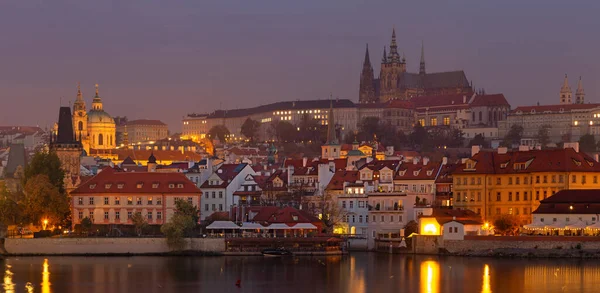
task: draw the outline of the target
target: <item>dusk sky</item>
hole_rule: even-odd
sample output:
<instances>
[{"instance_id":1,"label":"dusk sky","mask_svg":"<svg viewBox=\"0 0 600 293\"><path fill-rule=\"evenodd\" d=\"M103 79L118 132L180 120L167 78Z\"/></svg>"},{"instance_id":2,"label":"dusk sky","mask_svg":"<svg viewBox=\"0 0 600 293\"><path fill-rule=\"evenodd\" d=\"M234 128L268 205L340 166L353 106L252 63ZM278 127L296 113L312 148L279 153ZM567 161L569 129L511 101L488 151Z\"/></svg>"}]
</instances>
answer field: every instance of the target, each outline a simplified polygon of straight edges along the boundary
<instances>
[{"instance_id":1,"label":"dusk sky","mask_svg":"<svg viewBox=\"0 0 600 293\"><path fill-rule=\"evenodd\" d=\"M358 100L359 77L364 56L365 44L369 44L372 62L377 76L383 47L389 44L392 27L396 28L399 50L406 54L408 71L418 72L421 40L425 44L427 72L463 69L478 89L484 87L487 93L503 93L513 107L539 102L543 104L558 103L558 93L565 73L569 74L570 84L574 92L579 75L583 76L587 102L599 102L597 81L600 77L600 41L598 37L600 2L536 1L425 1L414 3L399 1L257 1L159 1L82 1L2 0L0 4L0 115L0 125L30 125L51 126L57 119L61 96L63 106L76 98L76 84L79 80L89 109L95 84L99 82L105 110L113 116L125 115L132 119L159 119L169 124L170 131L181 131L181 117L190 112L210 112L221 107L226 109L248 107L284 100L325 99L332 93L334 97Z\"/></svg>"}]
</instances>

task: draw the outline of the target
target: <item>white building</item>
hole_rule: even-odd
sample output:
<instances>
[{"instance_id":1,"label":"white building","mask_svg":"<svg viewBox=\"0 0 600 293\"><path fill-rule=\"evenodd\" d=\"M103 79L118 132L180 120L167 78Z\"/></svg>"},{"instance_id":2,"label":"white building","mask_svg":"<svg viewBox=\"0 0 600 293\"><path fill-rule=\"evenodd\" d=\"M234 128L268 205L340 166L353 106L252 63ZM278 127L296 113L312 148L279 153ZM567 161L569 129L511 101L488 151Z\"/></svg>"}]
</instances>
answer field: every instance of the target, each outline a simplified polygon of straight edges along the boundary
<instances>
[{"instance_id":1,"label":"white building","mask_svg":"<svg viewBox=\"0 0 600 293\"><path fill-rule=\"evenodd\" d=\"M204 194L201 208L200 206L201 219L203 220L208 216L217 211L228 211L235 203L233 194L235 193L244 182L247 175L255 175L254 171L248 164L243 163L239 164L223 164L213 173L209 177L201 186L202 191Z\"/></svg>"}]
</instances>

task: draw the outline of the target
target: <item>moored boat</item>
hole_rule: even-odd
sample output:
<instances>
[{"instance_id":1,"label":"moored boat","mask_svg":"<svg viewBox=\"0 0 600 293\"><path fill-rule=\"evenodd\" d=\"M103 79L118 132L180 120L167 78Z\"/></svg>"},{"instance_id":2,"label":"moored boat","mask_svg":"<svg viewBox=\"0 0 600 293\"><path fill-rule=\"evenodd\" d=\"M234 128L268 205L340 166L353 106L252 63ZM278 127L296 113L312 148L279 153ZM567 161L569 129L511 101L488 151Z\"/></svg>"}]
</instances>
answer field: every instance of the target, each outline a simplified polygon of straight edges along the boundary
<instances>
[{"instance_id":1,"label":"moored boat","mask_svg":"<svg viewBox=\"0 0 600 293\"><path fill-rule=\"evenodd\" d=\"M261 252L263 255L264 256L276 256L274 257L283 256L290 256L294 254L290 251L283 248L273 248L271 249L266 249Z\"/></svg>"}]
</instances>

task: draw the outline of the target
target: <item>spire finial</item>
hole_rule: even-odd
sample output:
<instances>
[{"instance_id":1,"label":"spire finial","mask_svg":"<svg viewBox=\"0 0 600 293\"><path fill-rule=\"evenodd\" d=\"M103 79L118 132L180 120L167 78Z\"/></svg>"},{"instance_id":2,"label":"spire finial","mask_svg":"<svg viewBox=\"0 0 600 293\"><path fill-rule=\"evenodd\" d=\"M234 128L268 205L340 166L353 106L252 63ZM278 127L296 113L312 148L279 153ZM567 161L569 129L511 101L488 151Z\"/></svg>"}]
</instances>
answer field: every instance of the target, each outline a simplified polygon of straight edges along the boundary
<instances>
[{"instance_id":1,"label":"spire finial","mask_svg":"<svg viewBox=\"0 0 600 293\"><path fill-rule=\"evenodd\" d=\"M424 43L422 40L421 53L420 65L420 69L419 73L421 74L425 74L426 73L425 68L425 64L424 47Z\"/></svg>"},{"instance_id":2,"label":"spire finial","mask_svg":"<svg viewBox=\"0 0 600 293\"><path fill-rule=\"evenodd\" d=\"M397 44L396 40L395 27L393 30L391 42L390 47L390 54L389 52L391 62L398 62L400 61L400 57L397 50Z\"/></svg>"},{"instance_id":3,"label":"spire finial","mask_svg":"<svg viewBox=\"0 0 600 293\"><path fill-rule=\"evenodd\" d=\"M95 92L96 96L99 96L99 85L97 82L95 85Z\"/></svg>"},{"instance_id":4,"label":"spire finial","mask_svg":"<svg viewBox=\"0 0 600 293\"><path fill-rule=\"evenodd\" d=\"M366 49L364 62L363 66L367 66L369 67L371 66L370 61L369 53L368 42L366 45Z\"/></svg>"}]
</instances>

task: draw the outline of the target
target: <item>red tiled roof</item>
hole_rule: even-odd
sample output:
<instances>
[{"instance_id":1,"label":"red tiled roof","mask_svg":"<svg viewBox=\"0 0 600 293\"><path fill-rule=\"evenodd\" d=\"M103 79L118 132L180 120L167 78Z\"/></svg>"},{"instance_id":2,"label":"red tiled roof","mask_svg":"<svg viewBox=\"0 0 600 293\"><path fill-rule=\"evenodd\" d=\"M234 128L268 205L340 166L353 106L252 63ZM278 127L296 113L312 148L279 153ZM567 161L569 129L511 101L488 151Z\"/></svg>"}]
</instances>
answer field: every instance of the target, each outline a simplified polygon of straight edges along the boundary
<instances>
[{"instance_id":1,"label":"red tiled roof","mask_svg":"<svg viewBox=\"0 0 600 293\"><path fill-rule=\"evenodd\" d=\"M202 159L201 155L195 152L189 151L184 151L183 153L179 150L144 150L122 149L118 149L106 151L107 150L102 150L90 149L90 156L117 155L117 160L124 161L127 157L131 157L133 160L142 161L147 161L151 154L154 154L158 163L162 161L198 161Z\"/></svg>"},{"instance_id":2,"label":"red tiled roof","mask_svg":"<svg viewBox=\"0 0 600 293\"><path fill-rule=\"evenodd\" d=\"M412 162L406 163L402 163L394 177L394 180L434 180L438 174L441 164L437 163L428 162L425 166L422 161L415 164Z\"/></svg>"},{"instance_id":3,"label":"red tiled roof","mask_svg":"<svg viewBox=\"0 0 600 293\"><path fill-rule=\"evenodd\" d=\"M436 179L435 183L452 183L452 175L455 171L460 165L458 164L445 164L447 165L442 165L439 175Z\"/></svg>"},{"instance_id":4,"label":"red tiled roof","mask_svg":"<svg viewBox=\"0 0 600 293\"><path fill-rule=\"evenodd\" d=\"M94 177L79 185L71 194L106 193L133 193L152 194L175 193L201 193L200 189L182 173L167 173L145 172L119 172L109 167L106 167ZM137 185L141 183L140 189Z\"/></svg>"},{"instance_id":5,"label":"red tiled roof","mask_svg":"<svg viewBox=\"0 0 600 293\"><path fill-rule=\"evenodd\" d=\"M559 104L553 105L521 106L514 109L511 113L514 114L518 112L522 112L526 114L531 113L533 109L535 113L542 113L547 111L556 112L560 112L562 108L562 110L568 112L568 111L579 110L593 109L594 108L600 107L600 104L596 103L591 104Z\"/></svg>"},{"instance_id":6,"label":"red tiled roof","mask_svg":"<svg viewBox=\"0 0 600 293\"><path fill-rule=\"evenodd\" d=\"M280 209L276 207L263 207L254 218L251 220L255 222L276 223L310 223L319 222L319 219L293 207L285 207ZM295 221L294 217L297 217Z\"/></svg>"},{"instance_id":7,"label":"red tiled roof","mask_svg":"<svg viewBox=\"0 0 600 293\"><path fill-rule=\"evenodd\" d=\"M442 225L451 221L455 220L462 223L463 222L473 224L481 224L483 223L480 216L474 212L470 210L459 210L443 208L433 208L432 215L428 216L421 216L427 218L435 218L441 226Z\"/></svg>"},{"instance_id":8,"label":"red tiled roof","mask_svg":"<svg viewBox=\"0 0 600 293\"><path fill-rule=\"evenodd\" d=\"M592 189L590 190L562 190L544 200L540 201L540 206L532 214L600 214L600 189Z\"/></svg>"},{"instance_id":9,"label":"red tiled roof","mask_svg":"<svg viewBox=\"0 0 600 293\"><path fill-rule=\"evenodd\" d=\"M449 95L429 96L415 97L411 99L411 102L415 104L415 108L429 108L446 107L451 106L453 107L462 105L467 106L469 101L472 96L470 95L458 94L453 95Z\"/></svg>"},{"instance_id":10,"label":"red tiled roof","mask_svg":"<svg viewBox=\"0 0 600 293\"><path fill-rule=\"evenodd\" d=\"M210 185L208 180L204 182L201 188L222 188L228 186L231 180L237 176L241 170L242 170L249 164L243 163L239 164L223 164L217 169L215 173L223 182L221 185Z\"/></svg>"},{"instance_id":11,"label":"red tiled roof","mask_svg":"<svg viewBox=\"0 0 600 293\"><path fill-rule=\"evenodd\" d=\"M482 151L478 153L470 159L476 162L474 170L465 170L466 164L462 164L456 170L456 174L467 173L503 174L541 172L600 172L600 163L594 161L594 159L582 152L578 153L572 148L565 149L536 150L507 152L506 154L499 154L496 152ZM515 163L523 163L530 164L525 168L515 169Z\"/></svg>"},{"instance_id":12,"label":"red tiled roof","mask_svg":"<svg viewBox=\"0 0 600 293\"><path fill-rule=\"evenodd\" d=\"M359 179L359 172L357 171L353 171L339 170L341 171L336 171L325 190L342 190L345 182L354 183Z\"/></svg>"},{"instance_id":13,"label":"red tiled roof","mask_svg":"<svg viewBox=\"0 0 600 293\"><path fill-rule=\"evenodd\" d=\"M361 169L367 168L374 171L378 171L386 167L390 169L395 171L397 167L401 162L398 160L374 160L364 165L359 169L363 170Z\"/></svg>"},{"instance_id":14,"label":"red tiled roof","mask_svg":"<svg viewBox=\"0 0 600 293\"><path fill-rule=\"evenodd\" d=\"M510 105L506 99L503 94L492 94L490 95L476 95L472 102L469 104L471 107L476 106L505 106L510 107Z\"/></svg>"},{"instance_id":15,"label":"red tiled roof","mask_svg":"<svg viewBox=\"0 0 600 293\"><path fill-rule=\"evenodd\" d=\"M127 122L126 125L130 126L131 125L154 125L167 126L166 124L159 120L141 119L137 119L139 120L132 120Z\"/></svg>"}]
</instances>

